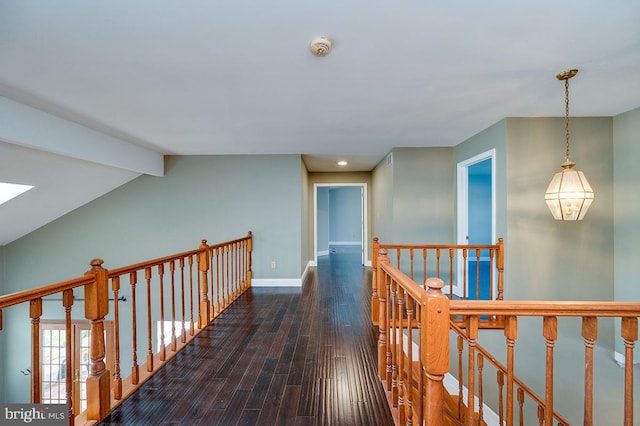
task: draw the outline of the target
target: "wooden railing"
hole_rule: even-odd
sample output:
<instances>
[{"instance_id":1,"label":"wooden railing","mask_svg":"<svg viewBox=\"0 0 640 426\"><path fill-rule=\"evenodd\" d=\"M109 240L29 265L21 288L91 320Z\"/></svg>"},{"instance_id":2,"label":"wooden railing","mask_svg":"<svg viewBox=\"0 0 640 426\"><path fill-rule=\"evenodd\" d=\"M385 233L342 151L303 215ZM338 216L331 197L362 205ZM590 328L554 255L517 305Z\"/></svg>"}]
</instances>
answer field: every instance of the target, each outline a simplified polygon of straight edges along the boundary
<instances>
[{"instance_id":1,"label":"wooden railing","mask_svg":"<svg viewBox=\"0 0 640 426\"><path fill-rule=\"evenodd\" d=\"M72 372L72 317L74 305L84 305L84 316L90 323L90 370L86 380L87 410L76 415L77 407L73 407L73 374L67 374L64 389L70 424L86 424L101 420L169 360L239 296L251 286L252 235L250 231L246 237L209 246L205 239L197 249L112 270L105 269L101 259L91 260L91 268L81 277L21 292L0 296L0 331L3 326L3 312L9 308L27 304L31 323L31 403L42 404L41 371L40 324L43 314L43 301L47 302L47 315L65 319L65 371ZM115 371L107 371L106 362L105 321L108 317L114 325L113 358L110 363ZM121 348L130 348L130 359L121 360ZM130 374L123 378L122 364L131 365ZM131 296L130 307L121 293L125 288ZM61 298L62 304L57 310L49 304ZM170 331L165 335L165 323L170 320ZM154 321L161 326L154 329ZM127 335L128 341L123 341L123 335Z\"/></svg>"},{"instance_id":2,"label":"wooden railing","mask_svg":"<svg viewBox=\"0 0 640 426\"><path fill-rule=\"evenodd\" d=\"M496 414L495 424L554 424L569 425L568 421L559 413L563 410L555 404L554 383L563 381L562 371L554 370L554 348L558 335L558 317L582 317L582 336L584 340L584 380L583 423L592 426L594 414L594 348L597 337L598 318L614 317L621 319L621 336L625 344L625 360L634 360L634 344L638 337L638 318L640 314L640 303L612 302L504 301L449 300L442 292L445 283L436 277L425 280L426 289L389 262L386 250L382 249L377 264L379 311L378 372L386 388L390 405L400 424L439 425L448 424L487 425L486 411L490 409ZM543 370L532 373L544 379L544 395L540 396L516 375L515 348L518 336L518 319L524 317L542 317L545 360ZM480 318L487 315L505 318L504 330L506 361L503 365L492 353L478 344ZM623 413L624 425L634 425L633 361L625 363L619 410ZM493 386L486 377L489 364L496 372L496 381ZM458 354L450 354L450 337L457 339ZM445 390L445 377L452 378L456 385L453 389ZM495 395L495 405L484 396L490 391ZM449 367L452 359L457 361L457 372ZM531 374L532 365L525 365L521 370ZM452 318L462 318L463 329ZM579 378L569 377L574 382L580 383Z\"/></svg>"},{"instance_id":3,"label":"wooden railing","mask_svg":"<svg viewBox=\"0 0 640 426\"><path fill-rule=\"evenodd\" d=\"M372 287L372 321L377 325L379 314L378 285L376 273L380 249L384 249L392 263L412 280L421 284L426 289L425 281L427 277L436 277L442 279L445 283L443 290L450 299L495 300L504 300L504 239L500 237L495 245L443 245L407 244L381 244L376 236L373 241L372 268L373 272ZM483 328L502 328L502 318L492 316L483 318L482 324Z\"/></svg>"}]
</instances>

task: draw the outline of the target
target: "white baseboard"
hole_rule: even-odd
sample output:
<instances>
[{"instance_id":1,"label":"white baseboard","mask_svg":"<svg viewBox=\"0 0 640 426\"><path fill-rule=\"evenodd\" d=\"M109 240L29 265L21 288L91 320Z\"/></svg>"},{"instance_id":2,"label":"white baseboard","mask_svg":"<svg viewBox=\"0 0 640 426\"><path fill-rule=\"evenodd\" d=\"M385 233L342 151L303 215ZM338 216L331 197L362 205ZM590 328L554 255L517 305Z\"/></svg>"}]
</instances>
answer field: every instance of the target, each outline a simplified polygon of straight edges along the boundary
<instances>
[{"instance_id":1,"label":"white baseboard","mask_svg":"<svg viewBox=\"0 0 640 426\"><path fill-rule=\"evenodd\" d=\"M280 279L252 279L251 284L252 287L302 287L302 279L298 278L282 278Z\"/></svg>"},{"instance_id":2,"label":"white baseboard","mask_svg":"<svg viewBox=\"0 0 640 426\"><path fill-rule=\"evenodd\" d=\"M352 245L357 246L361 246L363 242L359 241L330 241L329 243L330 247L332 245L340 246L343 245L347 245L351 246Z\"/></svg>"},{"instance_id":3,"label":"white baseboard","mask_svg":"<svg viewBox=\"0 0 640 426\"><path fill-rule=\"evenodd\" d=\"M329 250L324 250L322 251L318 251L317 255L320 256L325 256L330 254Z\"/></svg>"},{"instance_id":4,"label":"white baseboard","mask_svg":"<svg viewBox=\"0 0 640 426\"><path fill-rule=\"evenodd\" d=\"M301 278L292 278L270 279L252 279L251 287L301 287L308 272L310 268L316 266L314 261L309 261L306 266Z\"/></svg>"}]
</instances>

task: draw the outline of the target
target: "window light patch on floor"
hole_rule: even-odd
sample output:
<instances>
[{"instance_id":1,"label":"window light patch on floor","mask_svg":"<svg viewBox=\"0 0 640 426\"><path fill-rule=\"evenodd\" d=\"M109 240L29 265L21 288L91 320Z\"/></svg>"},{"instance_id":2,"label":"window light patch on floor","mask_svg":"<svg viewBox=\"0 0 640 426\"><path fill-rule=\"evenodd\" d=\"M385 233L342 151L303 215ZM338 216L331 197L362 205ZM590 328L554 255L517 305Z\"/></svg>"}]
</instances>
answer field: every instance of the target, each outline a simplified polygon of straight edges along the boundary
<instances>
[{"instance_id":1,"label":"window light patch on floor","mask_svg":"<svg viewBox=\"0 0 640 426\"><path fill-rule=\"evenodd\" d=\"M29 185L17 184L0 182L0 205L12 199L33 188L35 186Z\"/></svg>"}]
</instances>

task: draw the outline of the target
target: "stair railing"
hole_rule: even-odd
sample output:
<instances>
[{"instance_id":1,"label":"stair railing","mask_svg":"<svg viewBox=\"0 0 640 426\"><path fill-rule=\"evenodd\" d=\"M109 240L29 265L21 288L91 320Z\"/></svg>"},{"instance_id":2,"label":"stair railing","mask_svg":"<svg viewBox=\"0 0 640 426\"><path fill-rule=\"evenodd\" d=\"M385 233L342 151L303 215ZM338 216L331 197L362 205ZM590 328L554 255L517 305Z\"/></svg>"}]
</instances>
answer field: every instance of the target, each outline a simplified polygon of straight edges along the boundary
<instances>
[{"instance_id":1,"label":"stair railing","mask_svg":"<svg viewBox=\"0 0 640 426\"><path fill-rule=\"evenodd\" d=\"M47 319L50 315L65 318L64 339L65 343L64 366L66 372L72 372L72 316L75 305L84 309L84 316L90 323L90 359L88 376L86 380L86 410L76 415L78 408L73 406L73 374L66 374L64 388L69 424L90 424L101 420L175 355L218 315L251 286L252 232L245 237L212 245L203 240L197 249L112 270L104 269L102 259L92 259L90 269L81 277L33 289L0 296L0 332L9 318L13 324L20 324L20 306L28 306L31 334L31 396L30 403L39 404L45 403L42 392L40 324L46 304ZM112 372L107 369L104 324L107 319L114 324ZM131 366L131 374L123 379L121 352L122 347L131 347L131 359L125 362ZM129 342L121 341L124 327L130 328L131 334ZM127 299L121 295L123 288L129 290L131 305L125 308ZM62 301L62 307L56 307L55 301ZM140 364L139 358L147 358Z\"/></svg>"},{"instance_id":2,"label":"stair railing","mask_svg":"<svg viewBox=\"0 0 640 426\"><path fill-rule=\"evenodd\" d=\"M584 340L584 424L592 425L594 416L594 349L599 318L620 318L621 336L625 344L625 360L634 360L634 345L638 338L638 318L640 314L640 303L616 302L503 301L451 300L441 292L445 284L440 278L427 278L424 286L415 282L389 261L387 250L382 248L377 259L376 272L378 306L378 373L385 387L391 408L396 414L400 424L419 424L442 425L447 417L454 422L470 425L485 424L484 410L489 402L485 397L488 384L485 373L485 360L497 370L496 383L493 387L499 402L490 408L499 414L499 424L531 424L532 419L526 415L526 399L534 402L535 420L539 425L570 424L561 414L562 407L556 407L554 395L554 376L562 373L554 369L554 349L558 334L558 317L582 318L582 336ZM541 333L544 338L545 365L543 371L533 373L544 378L544 395L540 396L516 376L515 347L518 337L518 317L538 317L542 319ZM482 318L486 316L504 318L506 365L499 362L496 357L477 343ZM624 425L634 425L633 403L633 361L625 363L620 410L624 412ZM450 361L457 358L458 364L457 390L445 392L444 378L455 374L449 367ZM450 354L450 332L457 338L458 354ZM466 368L462 353L466 344Z\"/></svg>"},{"instance_id":3,"label":"stair railing","mask_svg":"<svg viewBox=\"0 0 640 426\"><path fill-rule=\"evenodd\" d=\"M449 298L474 299L502 300L504 296L504 238L499 238L497 244L487 245L471 244L467 245L423 244L381 244L377 236L373 240L372 271L373 269L371 314L373 323L377 324L379 313L378 286L376 273L380 249L385 249L391 262L412 280L422 284L426 290L425 279L429 277L441 278L445 284L443 290ZM492 317L483 320L482 324L483 328L502 328L501 318Z\"/></svg>"}]
</instances>

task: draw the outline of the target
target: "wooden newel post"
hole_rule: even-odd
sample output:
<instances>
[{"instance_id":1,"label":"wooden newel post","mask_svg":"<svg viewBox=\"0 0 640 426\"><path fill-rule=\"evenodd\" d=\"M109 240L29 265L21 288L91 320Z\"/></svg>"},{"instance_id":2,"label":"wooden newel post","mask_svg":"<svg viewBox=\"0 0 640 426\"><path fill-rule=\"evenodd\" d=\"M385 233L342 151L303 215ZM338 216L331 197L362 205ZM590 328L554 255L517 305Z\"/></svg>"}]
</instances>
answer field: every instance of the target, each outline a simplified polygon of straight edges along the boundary
<instances>
[{"instance_id":1,"label":"wooden newel post","mask_svg":"<svg viewBox=\"0 0 640 426\"><path fill-rule=\"evenodd\" d=\"M374 325L378 325L379 317L379 304L377 271L378 265L378 256L380 248L379 241L378 237L374 237L373 242L372 253L373 251L372 260L372 290L371 311L371 315L372 321Z\"/></svg>"},{"instance_id":2,"label":"wooden newel post","mask_svg":"<svg viewBox=\"0 0 640 426\"><path fill-rule=\"evenodd\" d=\"M421 318L422 326L420 330L423 347L420 357L426 379L425 418L425 424L438 426L444 424L444 387L443 382L444 376L449 370L449 325L450 321L449 312L449 300L441 291L445 284L440 278L428 278L425 282L427 289L420 301L421 305Z\"/></svg>"},{"instance_id":3,"label":"wooden newel post","mask_svg":"<svg viewBox=\"0 0 640 426\"><path fill-rule=\"evenodd\" d=\"M84 275L94 275L94 280L89 284L85 285L84 289L85 295L85 317L91 322L90 337L90 368L89 375L86 380L87 402L87 420L100 420L110 413L110 372L106 369L105 356L104 319L109 310L108 301L108 271L102 267L103 260L94 258L91 262L91 269Z\"/></svg>"},{"instance_id":4,"label":"wooden newel post","mask_svg":"<svg viewBox=\"0 0 640 426\"><path fill-rule=\"evenodd\" d=\"M380 289L378 292L379 308L378 329L379 327L378 352L378 372L381 380L386 380L387 376L388 337L389 326L388 325L388 304L387 300L390 290L390 286L385 273L382 267L384 265L389 264L389 260L386 249L381 249L379 256L373 255L378 258L377 265L377 282Z\"/></svg>"},{"instance_id":5,"label":"wooden newel post","mask_svg":"<svg viewBox=\"0 0 640 426\"><path fill-rule=\"evenodd\" d=\"M208 274L210 262L209 252L209 248L207 244L207 240L202 240L202 243L200 247L200 252L197 259L199 272L200 272L200 290L201 296L200 301L199 324L199 328L202 328L209 324L211 320L211 313L208 295Z\"/></svg>"}]
</instances>

